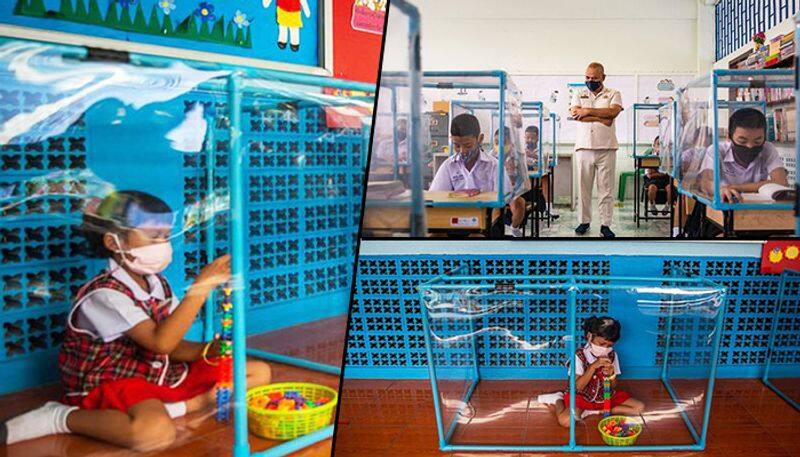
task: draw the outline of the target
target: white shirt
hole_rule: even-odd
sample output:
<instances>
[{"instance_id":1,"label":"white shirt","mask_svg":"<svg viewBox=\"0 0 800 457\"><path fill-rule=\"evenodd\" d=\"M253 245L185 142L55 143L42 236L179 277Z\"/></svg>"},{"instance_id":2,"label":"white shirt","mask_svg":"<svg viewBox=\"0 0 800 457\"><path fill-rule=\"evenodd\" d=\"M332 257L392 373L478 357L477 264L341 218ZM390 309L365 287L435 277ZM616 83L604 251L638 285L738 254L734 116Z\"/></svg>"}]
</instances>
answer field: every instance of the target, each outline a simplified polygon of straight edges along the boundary
<instances>
[{"instance_id":1,"label":"white shirt","mask_svg":"<svg viewBox=\"0 0 800 457\"><path fill-rule=\"evenodd\" d=\"M589 364L593 363L598 359L590 351L590 345L587 343L583 348L583 352L586 359ZM584 374L584 369L580 359L576 354L574 362L576 369L576 376L580 376ZM619 354L615 354L613 365L615 375L620 375L621 371L619 363ZM569 375L569 369L568 372Z\"/></svg>"},{"instance_id":2,"label":"white shirt","mask_svg":"<svg viewBox=\"0 0 800 457\"><path fill-rule=\"evenodd\" d=\"M100 338L105 342L111 342L121 337L126 332L140 323L151 318L146 312L135 304L131 298L121 292L105 288L101 288L87 294L76 305L74 321L78 328L87 331ZM141 288L126 271L117 264L114 260L110 259L108 268L112 277L118 280L132 291L137 300L146 300L154 298L160 301L165 301L165 292L160 280L154 275L145 276L149 286L149 292ZM171 303L164 303L170 307L171 314L180 302L173 297Z\"/></svg>"},{"instance_id":3,"label":"white shirt","mask_svg":"<svg viewBox=\"0 0 800 457\"><path fill-rule=\"evenodd\" d=\"M472 189L477 189L483 192L498 191L498 160L481 150L478 159L471 170L467 170L462 160L456 160L457 155L451 155L439 168L430 186L429 191L458 191ZM513 191L513 187L508 175L504 172L504 192L509 193Z\"/></svg>"},{"instance_id":4,"label":"white shirt","mask_svg":"<svg viewBox=\"0 0 800 457\"><path fill-rule=\"evenodd\" d=\"M595 149L602 150L619 148L615 127L615 121L612 121L611 126L607 126L599 122L583 122L577 121L577 127L575 145L575 150L584 149ZM594 108L609 108L613 105L618 105L622 108L622 99L619 91L605 87L596 95L586 88L574 93L569 107Z\"/></svg>"},{"instance_id":5,"label":"white shirt","mask_svg":"<svg viewBox=\"0 0 800 457\"><path fill-rule=\"evenodd\" d=\"M376 151L373 157L377 157L383 163L395 164L394 149L394 141L390 136L390 138L379 141L375 149ZM408 143L407 139L397 142L397 164L405 164L408 160Z\"/></svg>"},{"instance_id":6,"label":"white shirt","mask_svg":"<svg viewBox=\"0 0 800 457\"><path fill-rule=\"evenodd\" d=\"M719 144L720 168L721 173L720 178L721 183L727 185L754 183L769 179L769 174L776 169L785 167L783 161L774 145L765 141L763 151L747 167L743 167L736 162L732 150L732 141L727 141ZM714 164L714 149L712 144L706 151L701 167L701 172L708 170L713 172Z\"/></svg>"}]
</instances>

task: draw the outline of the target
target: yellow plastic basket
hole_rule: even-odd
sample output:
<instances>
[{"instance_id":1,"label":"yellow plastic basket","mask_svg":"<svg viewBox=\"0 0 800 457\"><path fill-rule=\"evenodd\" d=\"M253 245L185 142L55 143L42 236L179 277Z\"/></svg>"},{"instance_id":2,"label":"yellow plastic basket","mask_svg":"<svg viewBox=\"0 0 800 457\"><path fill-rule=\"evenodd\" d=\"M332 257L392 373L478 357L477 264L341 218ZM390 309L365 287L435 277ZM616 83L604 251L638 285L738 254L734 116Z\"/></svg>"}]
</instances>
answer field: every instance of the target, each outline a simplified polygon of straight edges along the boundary
<instances>
[{"instance_id":1,"label":"yellow plastic basket","mask_svg":"<svg viewBox=\"0 0 800 457\"><path fill-rule=\"evenodd\" d=\"M602 419L598 424L598 429L604 442L610 446L632 446L642 431L642 427L641 423L628 417L619 415L614 415ZM616 437L608 434L604 431L604 427L610 420L623 421L628 424L635 431L634 435L626 437Z\"/></svg>"},{"instance_id":2,"label":"yellow plastic basket","mask_svg":"<svg viewBox=\"0 0 800 457\"><path fill-rule=\"evenodd\" d=\"M338 398L338 392L328 387L309 383L296 383L289 382L271 384L250 389L247 393L248 426L251 433L264 438L276 440L291 440L328 426L332 421ZM308 400L316 401L326 396L330 401L324 405L317 407L299 410L282 411L263 408L251 404L251 399L257 396L261 396L276 392L282 393L288 391L296 391Z\"/></svg>"}]
</instances>

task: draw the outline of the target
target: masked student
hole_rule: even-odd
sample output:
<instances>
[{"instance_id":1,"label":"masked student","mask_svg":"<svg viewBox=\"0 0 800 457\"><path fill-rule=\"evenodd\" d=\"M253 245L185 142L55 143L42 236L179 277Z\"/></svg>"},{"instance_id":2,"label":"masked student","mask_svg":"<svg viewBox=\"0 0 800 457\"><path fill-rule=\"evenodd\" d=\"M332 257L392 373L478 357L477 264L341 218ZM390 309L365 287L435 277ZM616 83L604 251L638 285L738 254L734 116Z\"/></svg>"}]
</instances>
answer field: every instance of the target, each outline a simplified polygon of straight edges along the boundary
<instances>
[{"instance_id":1,"label":"masked student","mask_svg":"<svg viewBox=\"0 0 800 457\"><path fill-rule=\"evenodd\" d=\"M10 444L53 434L74 433L142 452L165 449L175 441L177 432L173 419L189 413L213 409L215 405L215 387L218 377L217 358L210 354L220 354L219 339L205 344L184 339L212 290L230 280L230 255L225 255L204 266L180 299L162 273L172 260L170 237L173 227L174 213L167 204L157 197L139 191L118 191L110 194L94 209L85 213L81 230L87 238L90 255L106 259L106 267L79 289L67 319L66 331L58 359L63 395L61 402L51 401L0 426L0 444ZM247 388L269 383L270 367L262 361L247 361Z\"/></svg>"},{"instance_id":2,"label":"masked student","mask_svg":"<svg viewBox=\"0 0 800 457\"><path fill-rule=\"evenodd\" d=\"M531 125L526 128L524 133L525 137L525 148L526 164L529 170L534 170L538 169L539 139L540 132L538 126ZM545 201L545 204L552 220L556 220L560 217L556 212L551 202L547 198L550 194L550 186L551 174L546 175L541 178L542 190L542 197ZM550 165L544 162L543 167L547 167ZM544 155L541 160L546 161Z\"/></svg>"},{"instance_id":3,"label":"masked student","mask_svg":"<svg viewBox=\"0 0 800 457\"><path fill-rule=\"evenodd\" d=\"M481 192L498 192L499 162L496 158L482 150L481 145L484 139L478 119L473 115L464 113L453 118L451 122L450 131L454 153L439 167L429 188L430 191L458 191L477 190ZM515 197L510 203L512 214L512 226L517 228L517 232L521 237L521 224L524 217L525 201ZM504 175L503 190L507 192L514 188L507 172Z\"/></svg>"},{"instance_id":4,"label":"masked student","mask_svg":"<svg viewBox=\"0 0 800 457\"><path fill-rule=\"evenodd\" d=\"M394 128L395 132L394 136L390 136L379 141L375 147L375 153L373 159L379 159L375 162L386 164L407 164L409 159L408 154L408 121L404 118L399 118Z\"/></svg>"},{"instance_id":5,"label":"masked student","mask_svg":"<svg viewBox=\"0 0 800 457\"><path fill-rule=\"evenodd\" d=\"M774 145L767 141L767 123L764 114L753 108L744 108L733 113L729 120L729 140L719 144L720 196L722 201L734 203L743 201L742 193L757 193L766 185L771 184L781 187L788 186L788 173L778 152ZM700 177L702 190L711 196L714 192L714 152L712 144L707 150L701 166Z\"/></svg>"}]
</instances>

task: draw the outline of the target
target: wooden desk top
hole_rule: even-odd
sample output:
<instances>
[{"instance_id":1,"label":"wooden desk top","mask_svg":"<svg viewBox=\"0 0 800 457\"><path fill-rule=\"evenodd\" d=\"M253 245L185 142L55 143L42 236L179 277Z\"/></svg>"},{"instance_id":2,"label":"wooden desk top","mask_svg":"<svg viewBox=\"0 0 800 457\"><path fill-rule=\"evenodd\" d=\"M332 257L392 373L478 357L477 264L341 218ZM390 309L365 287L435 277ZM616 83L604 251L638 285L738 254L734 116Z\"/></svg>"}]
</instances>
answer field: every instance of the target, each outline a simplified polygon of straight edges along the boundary
<instances>
[{"instance_id":1,"label":"wooden desk top","mask_svg":"<svg viewBox=\"0 0 800 457\"><path fill-rule=\"evenodd\" d=\"M480 194L470 197L462 196L464 197L450 197L451 191L424 191L424 198L426 202L444 203L445 202L493 202L498 200L498 192L494 191L488 192L481 192Z\"/></svg>"}]
</instances>

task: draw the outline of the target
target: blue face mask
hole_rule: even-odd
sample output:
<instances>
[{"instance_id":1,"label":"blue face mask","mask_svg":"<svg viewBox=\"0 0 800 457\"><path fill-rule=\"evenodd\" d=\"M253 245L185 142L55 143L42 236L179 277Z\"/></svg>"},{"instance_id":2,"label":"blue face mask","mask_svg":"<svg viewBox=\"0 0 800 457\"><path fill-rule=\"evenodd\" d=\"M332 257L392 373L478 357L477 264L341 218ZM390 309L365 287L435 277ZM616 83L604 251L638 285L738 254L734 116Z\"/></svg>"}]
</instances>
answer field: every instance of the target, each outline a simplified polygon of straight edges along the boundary
<instances>
[{"instance_id":1,"label":"blue face mask","mask_svg":"<svg viewBox=\"0 0 800 457\"><path fill-rule=\"evenodd\" d=\"M586 81L586 85L590 91L595 92L599 90L602 86L602 82L600 81Z\"/></svg>"},{"instance_id":2,"label":"blue face mask","mask_svg":"<svg viewBox=\"0 0 800 457\"><path fill-rule=\"evenodd\" d=\"M456 161L463 161L465 164L475 159L478 155L481 147L477 146L471 150L464 153L456 153Z\"/></svg>"}]
</instances>

